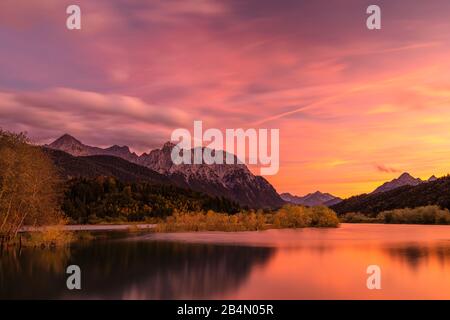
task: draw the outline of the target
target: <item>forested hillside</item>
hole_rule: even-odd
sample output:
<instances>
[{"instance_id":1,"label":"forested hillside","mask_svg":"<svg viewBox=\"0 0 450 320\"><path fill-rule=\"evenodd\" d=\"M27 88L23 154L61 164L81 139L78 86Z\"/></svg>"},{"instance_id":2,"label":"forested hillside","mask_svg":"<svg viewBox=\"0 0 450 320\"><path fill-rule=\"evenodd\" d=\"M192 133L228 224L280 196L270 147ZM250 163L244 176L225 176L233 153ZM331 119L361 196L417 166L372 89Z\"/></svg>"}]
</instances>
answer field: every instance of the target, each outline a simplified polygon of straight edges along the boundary
<instances>
[{"instance_id":1,"label":"forested hillside","mask_svg":"<svg viewBox=\"0 0 450 320\"><path fill-rule=\"evenodd\" d=\"M211 197L202 193L167 185L157 185L146 182L124 182L112 177L99 177L94 179L81 178L69 180L62 207L64 213L76 223L96 223L102 221L110 222L127 221L142 221L148 218L154 218L165 217L172 214L176 211L188 212L213 210L217 212L235 213L240 210L239 205L227 199L218 197Z\"/></svg>"},{"instance_id":2,"label":"forested hillside","mask_svg":"<svg viewBox=\"0 0 450 320\"><path fill-rule=\"evenodd\" d=\"M366 214L370 216L375 216L382 211L406 208L413 208L431 205L437 205L443 208L450 209L450 175L430 182L421 184L414 186L403 186L389 191L377 193L367 194L352 197L341 202L331 207L337 214L343 214L349 212L358 212Z\"/></svg>"}]
</instances>

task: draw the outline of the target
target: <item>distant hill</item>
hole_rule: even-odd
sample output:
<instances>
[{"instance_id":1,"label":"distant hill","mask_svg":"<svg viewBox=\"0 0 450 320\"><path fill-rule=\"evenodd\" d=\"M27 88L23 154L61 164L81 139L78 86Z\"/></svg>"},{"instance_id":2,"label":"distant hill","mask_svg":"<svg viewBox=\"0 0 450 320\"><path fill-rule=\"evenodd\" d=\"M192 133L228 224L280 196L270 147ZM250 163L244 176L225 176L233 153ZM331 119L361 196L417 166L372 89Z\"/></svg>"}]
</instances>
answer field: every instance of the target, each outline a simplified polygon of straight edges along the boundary
<instances>
[{"instance_id":1,"label":"distant hill","mask_svg":"<svg viewBox=\"0 0 450 320\"><path fill-rule=\"evenodd\" d=\"M236 213L240 211L240 206L236 203L222 197L212 197L200 192L168 185L152 184L148 182L127 182L108 176L109 177L83 178L70 179L66 184L62 206L62 211L76 223L93 223L125 221L143 221L147 218L166 217L177 211L190 212L195 212L213 210L217 212Z\"/></svg>"},{"instance_id":2,"label":"distant hill","mask_svg":"<svg viewBox=\"0 0 450 320\"><path fill-rule=\"evenodd\" d=\"M387 191L360 195L349 198L330 207L339 214L343 214L349 212L358 212L374 216L380 212L387 210L406 208L413 208L421 206L433 205L437 205L441 207L450 209L450 176L446 176L438 179L433 179L426 183L422 183L415 185L406 185Z\"/></svg>"},{"instance_id":3,"label":"distant hill","mask_svg":"<svg viewBox=\"0 0 450 320\"><path fill-rule=\"evenodd\" d=\"M131 162L136 162L138 158L137 154L131 152L128 146L122 146L114 145L108 148L103 149L103 148L89 146L84 144L77 139L72 136L68 134L64 134L64 135L45 147L52 149L63 151L71 155L76 156L84 156L103 155L107 155L119 157Z\"/></svg>"},{"instance_id":4,"label":"distant hill","mask_svg":"<svg viewBox=\"0 0 450 320\"><path fill-rule=\"evenodd\" d=\"M397 178L385 183L377 188L371 193L375 193L384 192L400 187L407 185L414 186L427 181L424 181L419 178L415 178L408 173L406 172L402 174ZM431 181L436 178L433 175L428 181Z\"/></svg>"},{"instance_id":5,"label":"distant hill","mask_svg":"<svg viewBox=\"0 0 450 320\"><path fill-rule=\"evenodd\" d=\"M319 205L331 206L343 200L328 193L323 193L317 190L316 192L308 194L304 196L296 196L289 193L284 193L280 194L281 198L287 202L294 204L308 206L321 206Z\"/></svg>"},{"instance_id":6,"label":"distant hill","mask_svg":"<svg viewBox=\"0 0 450 320\"><path fill-rule=\"evenodd\" d=\"M339 197L334 197L336 198L327 201L322 204L325 206L330 207L341 202L342 200L343 202L343 199Z\"/></svg>"},{"instance_id":7,"label":"distant hill","mask_svg":"<svg viewBox=\"0 0 450 320\"><path fill-rule=\"evenodd\" d=\"M84 156L76 157L62 151L44 148L44 150L52 160L62 176L66 178L95 178L99 176L108 176L115 177L120 180L126 182L138 182L143 181L157 184L174 185L175 183L167 177L147 168L129 162L118 157L102 155L96 156Z\"/></svg>"}]
</instances>

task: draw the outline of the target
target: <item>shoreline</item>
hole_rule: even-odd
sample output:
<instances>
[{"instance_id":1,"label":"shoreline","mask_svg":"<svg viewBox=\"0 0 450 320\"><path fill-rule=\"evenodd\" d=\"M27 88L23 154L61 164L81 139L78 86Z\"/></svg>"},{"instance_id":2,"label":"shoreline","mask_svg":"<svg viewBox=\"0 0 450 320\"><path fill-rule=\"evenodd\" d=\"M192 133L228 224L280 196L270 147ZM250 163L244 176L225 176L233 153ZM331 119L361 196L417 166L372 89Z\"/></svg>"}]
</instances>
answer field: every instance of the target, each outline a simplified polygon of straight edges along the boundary
<instances>
[{"instance_id":1,"label":"shoreline","mask_svg":"<svg viewBox=\"0 0 450 320\"><path fill-rule=\"evenodd\" d=\"M157 226L157 224L104 224L92 225L86 224L84 225L80 224L75 225L69 225L61 226L63 231L126 231L131 229L135 229L143 231L155 229ZM341 222L340 225L370 225L413 226L450 226L446 224L404 224L396 223L398 224L390 223L371 223L363 222L357 223ZM25 233L40 232L57 226L41 226L39 227L23 227L18 233ZM327 229L323 227L304 227L302 228L281 228L284 229ZM169 233L192 232L194 233L199 232L203 232L201 231L188 231L166 232ZM269 228L264 230L271 230L278 229L280 228ZM262 230L257 230L253 232L257 232ZM203 230L207 233L209 231ZM224 232L230 232L228 231L221 231ZM253 231L244 231L247 232L251 232Z\"/></svg>"},{"instance_id":2,"label":"shoreline","mask_svg":"<svg viewBox=\"0 0 450 320\"><path fill-rule=\"evenodd\" d=\"M68 231L124 231L135 228L141 230L145 230L154 229L158 224L108 224L88 225L90 224L83 225L77 224L79 225L70 225L58 226L61 230ZM21 228L19 232L21 233L45 231L48 228L53 228L57 226L50 226L30 227L24 226L26 227Z\"/></svg>"}]
</instances>

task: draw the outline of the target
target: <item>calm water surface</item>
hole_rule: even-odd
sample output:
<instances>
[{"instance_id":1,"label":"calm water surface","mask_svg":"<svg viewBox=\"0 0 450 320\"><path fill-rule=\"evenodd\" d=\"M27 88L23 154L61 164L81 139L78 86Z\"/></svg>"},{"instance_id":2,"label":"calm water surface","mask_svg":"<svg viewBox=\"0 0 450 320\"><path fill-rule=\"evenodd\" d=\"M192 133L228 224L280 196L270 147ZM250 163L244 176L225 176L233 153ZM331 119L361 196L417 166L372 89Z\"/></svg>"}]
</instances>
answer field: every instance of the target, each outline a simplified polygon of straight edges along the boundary
<instances>
[{"instance_id":1,"label":"calm water surface","mask_svg":"<svg viewBox=\"0 0 450 320\"><path fill-rule=\"evenodd\" d=\"M115 239L106 239L77 244L69 248L52 250L30 249L4 252L0 257L0 298L89 299L325 299L450 299L450 226L432 226L343 224L337 229L272 230L260 232L223 233L219 232L163 234L151 234ZM71 264L80 265L82 272L82 291L67 291L65 268ZM366 267L373 264L379 265L382 271L381 290L367 290L366 285Z\"/></svg>"}]
</instances>

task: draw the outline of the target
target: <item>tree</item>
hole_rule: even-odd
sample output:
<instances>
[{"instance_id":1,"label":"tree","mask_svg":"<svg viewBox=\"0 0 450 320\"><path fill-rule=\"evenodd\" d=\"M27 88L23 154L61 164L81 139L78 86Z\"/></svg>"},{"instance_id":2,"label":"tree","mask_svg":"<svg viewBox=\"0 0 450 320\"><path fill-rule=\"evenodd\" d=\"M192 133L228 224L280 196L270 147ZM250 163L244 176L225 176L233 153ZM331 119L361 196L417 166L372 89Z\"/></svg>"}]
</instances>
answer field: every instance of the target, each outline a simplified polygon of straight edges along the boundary
<instances>
[{"instance_id":1,"label":"tree","mask_svg":"<svg viewBox=\"0 0 450 320\"><path fill-rule=\"evenodd\" d=\"M52 163L39 147L32 145L24 133L17 134L0 130L0 234L9 238L15 237L23 225L47 225L56 224L63 218L58 205L60 198L59 190L60 185L57 173Z\"/></svg>"}]
</instances>

